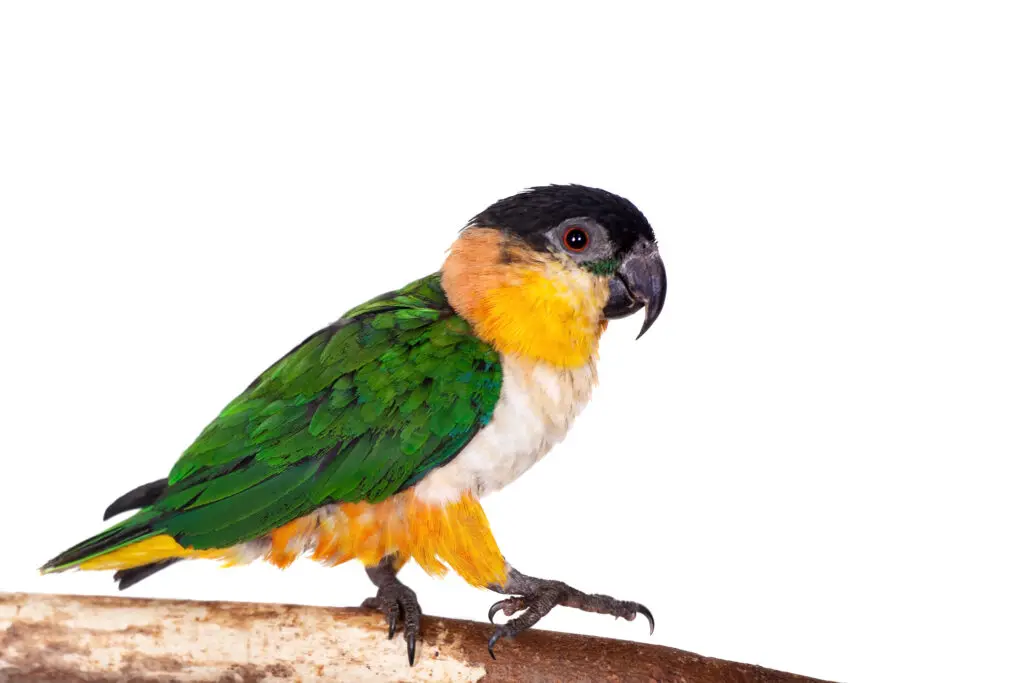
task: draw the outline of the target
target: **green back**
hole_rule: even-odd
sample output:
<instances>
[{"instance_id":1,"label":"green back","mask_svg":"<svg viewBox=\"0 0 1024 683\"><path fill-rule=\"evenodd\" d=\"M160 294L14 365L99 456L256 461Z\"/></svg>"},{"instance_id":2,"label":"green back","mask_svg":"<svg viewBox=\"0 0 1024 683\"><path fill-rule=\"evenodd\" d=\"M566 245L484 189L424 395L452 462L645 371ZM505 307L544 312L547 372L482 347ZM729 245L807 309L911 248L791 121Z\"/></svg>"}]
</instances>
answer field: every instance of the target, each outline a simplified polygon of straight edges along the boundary
<instances>
[{"instance_id":1,"label":"green back","mask_svg":"<svg viewBox=\"0 0 1024 683\"><path fill-rule=\"evenodd\" d=\"M354 308L336 323L311 336L265 372L223 410L184 453L171 471L168 490L156 503L141 512L154 532L170 533L184 545L199 548L223 547L258 537L329 502L380 501L409 486L456 455L491 417L500 392L501 370L498 353L473 335L467 322L452 312L435 274Z\"/></svg>"}]
</instances>

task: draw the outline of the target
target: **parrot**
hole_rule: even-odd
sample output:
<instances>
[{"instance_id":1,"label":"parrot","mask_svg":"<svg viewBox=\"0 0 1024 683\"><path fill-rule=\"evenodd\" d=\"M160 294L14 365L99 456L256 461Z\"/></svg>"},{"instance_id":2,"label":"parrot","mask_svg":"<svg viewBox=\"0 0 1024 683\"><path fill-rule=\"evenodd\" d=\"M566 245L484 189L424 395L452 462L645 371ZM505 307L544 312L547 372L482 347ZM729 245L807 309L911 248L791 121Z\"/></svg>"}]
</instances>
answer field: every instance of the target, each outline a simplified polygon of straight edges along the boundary
<instances>
[{"instance_id":1,"label":"parrot","mask_svg":"<svg viewBox=\"0 0 1024 683\"><path fill-rule=\"evenodd\" d=\"M520 477L564 438L596 386L598 345L609 321L645 311L638 339L653 325L664 307L668 279L651 224L632 202L608 191L576 184L535 186L493 203L462 227L438 271L363 303L305 339L256 378L208 424L163 477L125 493L106 508L103 521L130 511L134 513L52 558L39 569L43 574L73 569L110 571L122 590L185 559L211 559L233 567L261 559L283 569L302 555L330 566L358 559L377 591L362 604L383 614L390 638L403 628L410 665L414 663L422 611L414 592L396 577L410 559L436 577L451 569L471 585L503 596L487 612L491 624L499 611L509 619L496 627L486 646L493 658L496 643L527 630L558 605L630 620L641 613L654 631L653 613L642 604L584 592L560 582L520 573L501 553L479 500Z\"/></svg>"}]
</instances>

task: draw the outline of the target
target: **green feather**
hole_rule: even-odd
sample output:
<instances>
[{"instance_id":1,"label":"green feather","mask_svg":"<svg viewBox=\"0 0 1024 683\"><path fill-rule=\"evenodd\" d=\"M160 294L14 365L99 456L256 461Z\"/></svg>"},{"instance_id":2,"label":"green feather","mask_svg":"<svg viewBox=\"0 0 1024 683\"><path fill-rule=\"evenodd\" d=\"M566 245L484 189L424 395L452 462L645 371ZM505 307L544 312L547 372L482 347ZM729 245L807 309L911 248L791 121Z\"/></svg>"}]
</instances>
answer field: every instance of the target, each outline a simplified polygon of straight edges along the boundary
<instances>
[{"instance_id":1,"label":"green feather","mask_svg":"<svg viewBox=\"0 0 1024 683\"><path fill-rule=\"evenodd\" d=\"M592 273L602 276L609 276L615 273L621 264L620 260L616 258L609 258L594 261L584 262L581 265Z\"/></svg>"},{"instance_id":2,"label":"green feather","mask_svg":"<svg viewBox=\"0 0 1024 683\"><path fill-rule=\"evenodd\" d=\"M351 309L336 323L312 335L268 369L226 407L185 451L170 472L167 491L154 503L131 518L55 558L47 568L63 568L160 532L173 535L181 544L201 549L223 547L261 537L273 529L330 502L380 501L413 484L455 456L490 418L500 393L501 371L498 353L473 335L469 324L452 311L441 288L438 273Z\"/></svg>"}]
</instances>

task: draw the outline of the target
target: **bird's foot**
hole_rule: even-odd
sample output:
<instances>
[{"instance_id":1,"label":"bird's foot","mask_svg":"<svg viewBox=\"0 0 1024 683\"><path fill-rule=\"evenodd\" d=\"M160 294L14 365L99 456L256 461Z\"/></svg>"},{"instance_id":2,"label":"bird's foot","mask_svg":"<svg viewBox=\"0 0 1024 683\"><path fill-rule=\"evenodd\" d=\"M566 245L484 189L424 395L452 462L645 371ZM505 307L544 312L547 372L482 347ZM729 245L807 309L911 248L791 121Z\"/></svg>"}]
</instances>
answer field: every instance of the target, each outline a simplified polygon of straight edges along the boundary
<instances>
[{"instance_id":1,"label":"bird's foot","mask_svg":"<svg viewBox=\"0 0 1024 683\"><path fill-rule=\"evenodd\" d=\"M398 624L402 622L410 666L414 663L415 653L422 612L415 594L410 588L399 582L390 568L384 569L380 565L366 570L378 588L377 596L368 598L362 603L362 607L378 610L383 613L388 624L388 640L394 637Z\"/></svg>"},{"instance_id":2,"label":"bird's foot","mask_svg":"<svg viewBox=\"0 0 1024 683\"><path fill-rule=\"evenodd\" d=\"M631 621L640 613L649 621L651 634L654 629L654 618L650 611L640 603L619 600L605 595L584 593L561 582L530 577L510 568L506 585L492 589L512 596L494 603L487 616L492 623L499 610L509 617L522 611L522 614L497 627L488 644L488 651L494 659L494 645L503 637L511 638L534 625L556 605L571 607L585 611L609 615Z\"/></svg>"}]
</instances>

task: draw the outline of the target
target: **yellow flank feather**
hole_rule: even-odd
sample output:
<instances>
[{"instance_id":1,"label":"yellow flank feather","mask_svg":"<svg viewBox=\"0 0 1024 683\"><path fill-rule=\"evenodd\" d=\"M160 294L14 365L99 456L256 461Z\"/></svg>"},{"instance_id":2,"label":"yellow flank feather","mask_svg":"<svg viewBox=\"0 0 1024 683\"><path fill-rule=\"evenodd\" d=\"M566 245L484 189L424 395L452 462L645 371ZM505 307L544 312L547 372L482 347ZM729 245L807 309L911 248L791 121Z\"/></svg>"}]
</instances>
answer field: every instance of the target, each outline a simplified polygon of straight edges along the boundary
<instances>
[{"instance_id":1,"label":"yellow flank feather","mask_svg":"<svg viewBox=\"0 0 1024 683\"><path fill-rule=\"evenodd\" d=\"M313 559L332 565L355 558L367 566L378 564L385 556L396 555L399 565L412 558L432 575L442 575L449 566L471 585L481 587L493 584L503 584L506 578L505 561L494 539L484 512L477 499L467 494L458 501L442 505L427 504L417 499L411 489L380 503L358 503L330 506L316 513L317 524L310 538L296 543L295 537L276 537L270 554L272 562L278 547L297 546L313 547Z\"/></svg>"},{"instance_id":2,"label":"yellow flank feather","mask_svg":"<svg viewBox=\"0 0 1024 683\"><path fill-rule=\"evenodd\" d=\"M170 558L193 558L223 560L228 566L262 558L281 568L286 567L302 554L311 551L313 559L333 566L355 558L368 566L378 564L384 557L395 555L398 566L413 558L430 574L443 575L449 566L470 584L479 587L504 583L506 579L505 561L497 546L479 501L468 494L458 501L442 505L429 504L418 500L411 489L376 504L364 503L329 505L274 530L266 538L228 548L198 550L182 546L167 534L145 539L82 563L79 568L85 570L111 570L126 569Z\"/></svg>"}]
</instances>

